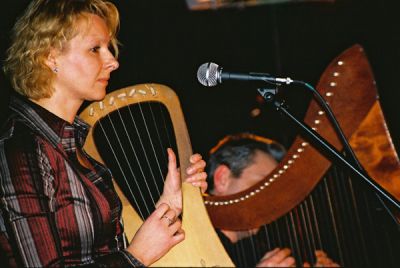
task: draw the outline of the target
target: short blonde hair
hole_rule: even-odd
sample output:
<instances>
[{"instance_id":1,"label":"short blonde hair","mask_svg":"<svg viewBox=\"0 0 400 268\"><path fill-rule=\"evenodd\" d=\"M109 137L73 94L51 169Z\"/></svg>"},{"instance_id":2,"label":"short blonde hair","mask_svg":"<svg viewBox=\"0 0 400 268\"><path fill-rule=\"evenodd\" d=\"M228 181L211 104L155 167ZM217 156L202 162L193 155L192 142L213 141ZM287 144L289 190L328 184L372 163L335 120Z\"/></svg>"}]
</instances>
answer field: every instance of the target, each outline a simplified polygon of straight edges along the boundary
<instances>
[{"instance_id":1,"label":"short blonde hair","mask_svg":"<svg viewBox=\"0 0 400 268\"><path fill-rule=\"evenodd\" d=\"M33 99L49 98L53 93L52 83L55 73L45 64L51 49L54 48L61 51L67 42L77 35L76 25L80 19L87 17L87 14L94 14L104 19L110 33L111 39L111 45L115 55L118 56L118 43L116 36L119 26L119 14L117 9L114 4L105 0L33 0L27 8L24 13L17 21L13 29L11 45L7 52L7 57L4 64L3 70L9 77L14 90L20 94Z\"/></svg>"}]
</instances>

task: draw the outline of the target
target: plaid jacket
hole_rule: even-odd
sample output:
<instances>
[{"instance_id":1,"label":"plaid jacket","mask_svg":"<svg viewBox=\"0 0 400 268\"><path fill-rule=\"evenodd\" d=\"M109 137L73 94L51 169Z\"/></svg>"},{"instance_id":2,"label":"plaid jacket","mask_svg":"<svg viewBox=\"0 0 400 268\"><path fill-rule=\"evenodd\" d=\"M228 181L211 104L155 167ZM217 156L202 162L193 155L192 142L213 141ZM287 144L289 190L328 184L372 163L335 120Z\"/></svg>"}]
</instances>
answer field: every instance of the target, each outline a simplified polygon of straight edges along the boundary
<instances>
[{"instance_id":1,"label":"plaid jacket","mask_svg":"<svg viewBox=\"0 0 400 268\"><path fill-rule=\"evenodd\" d=\"M124 250L126 243L121 222L121 203L113 188L110 171L87 154L83 153L94 169L92 170L81 165L77 158L77 149L81 150L89 128L87 124L78 118L71 124L63 120L36 104L21 97L12 97L10 104L11 114L0 135L0 258L1 265L34 267L45 266L69 266L88 265L109 267L142 266L140 262Z\"/></svg>"}]
</instances>

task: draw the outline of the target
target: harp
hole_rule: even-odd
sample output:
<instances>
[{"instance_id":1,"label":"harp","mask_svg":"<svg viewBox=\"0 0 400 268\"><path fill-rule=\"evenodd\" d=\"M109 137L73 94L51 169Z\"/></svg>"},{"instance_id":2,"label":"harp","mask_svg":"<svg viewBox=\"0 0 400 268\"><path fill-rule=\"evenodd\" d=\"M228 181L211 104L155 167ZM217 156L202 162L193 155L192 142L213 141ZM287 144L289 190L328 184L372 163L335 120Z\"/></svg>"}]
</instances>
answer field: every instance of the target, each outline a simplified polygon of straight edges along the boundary
<instances>
[{"instance_id":1,"label":"harp","mask_svg":"<svg viewBox=\"0 0 400 268\"><path fill-rule=\"evenodd\" d=\"M204 200L212 222L218 228L229 230L246 230L263 226L260 230L267 248L278 246L290 247L299 265L305 260L312 261L314 249L325 249L330 257L343 266L356 267L383 266L392 268L396 265L395 254L400 248L400 233L396 212L388 214L374 194L357 178L351 178L346 171L334 166L304 139L297 137L283 160L273 172L262 181L248 189L236 194L222 197L208 196ZM379 102L372 71L362 47L355 45L342 53L328 65L317 86L318 91L325 97L336 116L359 159L368 173L385 189L399 200L400 196L400 164L388 131ZM308 110L304 121L337 148L341 150L341 145L324 113L316 103L312 102ZM236 261L246 266L245 258L238 257ZM259 256L259 252L253 252L255 259Z\"/></svg>"},{"instance_id":2,"label":"harp","mask_svg":"<svg viewBox=\"0 0 400 268\"><path fill-rule=\"evenodd\" d=\"M123 218L126 234L130 242L135 233L148 215L154 210L154 205L162 192L162 185L167 172L167 159L166 150L169 146L176 152L181 171L187 169L190 155L192 154L190 142L180 104L178 99L173 90L166 86L158 84L141 84L120 89L108 94L103 101L90 104L79 116L92 126L83 149L98 161L106 164L112 171L116 190L123 203ZM182 227L185 231L185 240L174 247L162 258L152 265L170 267L183 266L187 267L202 266L233 266L232 262L220 242L208 217L200 191L190 184L184 182L185 176L182 172L183 211L182 212Z\"/></svg>"}]
</instances>

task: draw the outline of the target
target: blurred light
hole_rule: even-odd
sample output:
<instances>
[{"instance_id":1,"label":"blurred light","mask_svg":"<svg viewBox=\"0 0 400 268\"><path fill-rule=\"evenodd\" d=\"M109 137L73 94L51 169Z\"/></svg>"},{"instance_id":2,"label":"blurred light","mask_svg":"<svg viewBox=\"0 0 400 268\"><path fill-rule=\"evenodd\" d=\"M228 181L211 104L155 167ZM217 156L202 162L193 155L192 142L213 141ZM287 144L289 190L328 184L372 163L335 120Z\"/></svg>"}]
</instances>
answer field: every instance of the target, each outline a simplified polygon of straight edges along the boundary
<instances>
[{"instance_id":1,"label":"blurred light","mask_svg":"<svg viewBox=\"0 0 400 268\"><path fill-rule=\"evenodd\" d=\"M265 103L265 99L260 95L257 95L256 98L256 102L260 104L261 104Z\"/></svg>"},{"instance_id":2,"label":"blurred light","mask_svg":"<svg viewBox=\"0 0 400 268\"><path fill-rule=\"evenodd\" d=\"M261 113L261 110L259 108L255 108L251 110L250 115L250 116L254 118L254 117L258 117Z\"/></svg>"},{"instance_id":3,"label":"blurred light","mask_svg":"<svg viewBox=\"0 0 400 268\"><path fill-rule=\"evenodd\" d=\"M252 6L264 4L272 4L287 3L292 2L290 3L307 2L319 2L332 3L336 0L186 0L187 5L190 10L198 10L215 9L222 8L237 7Z\"/></svg>"}]
</instances>

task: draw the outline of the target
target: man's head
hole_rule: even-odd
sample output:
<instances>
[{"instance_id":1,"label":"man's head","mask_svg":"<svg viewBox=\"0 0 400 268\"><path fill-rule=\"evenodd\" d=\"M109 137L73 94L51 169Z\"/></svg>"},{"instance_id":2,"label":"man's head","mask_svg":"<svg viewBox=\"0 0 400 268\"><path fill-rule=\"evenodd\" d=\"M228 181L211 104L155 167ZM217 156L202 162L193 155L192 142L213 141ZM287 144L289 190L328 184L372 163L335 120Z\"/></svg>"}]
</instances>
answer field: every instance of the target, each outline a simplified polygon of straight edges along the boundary
<instances>
[{"instance_id":1,"label":"man's head","mask_svg":"<svg viewBox=\"0 0 400 268\"><path fill-rule=\"evenodd\" d=\"M265 178L277 165L282 159L286 152L283 146L276 142L262 137L245 133L232 135L226 137L219 142L214 148L210 150L210 155L208 163L209 188L211 193L215 195L224 195L233 194L244 190Z\"/></svg>"}]
</instances>

